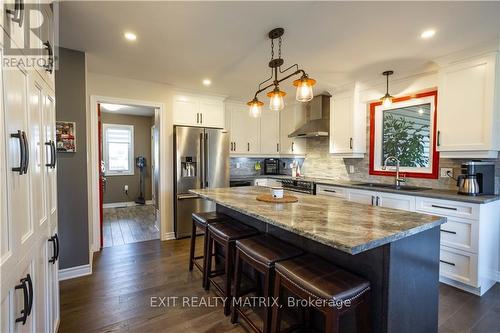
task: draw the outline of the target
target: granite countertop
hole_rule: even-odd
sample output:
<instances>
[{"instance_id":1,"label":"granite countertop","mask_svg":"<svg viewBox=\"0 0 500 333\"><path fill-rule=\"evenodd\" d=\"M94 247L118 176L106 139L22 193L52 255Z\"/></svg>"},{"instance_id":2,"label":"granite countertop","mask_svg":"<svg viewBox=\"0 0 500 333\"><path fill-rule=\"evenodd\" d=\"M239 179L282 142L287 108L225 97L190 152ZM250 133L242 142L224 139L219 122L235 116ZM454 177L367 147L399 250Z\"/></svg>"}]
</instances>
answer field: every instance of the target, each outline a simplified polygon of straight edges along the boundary
<instances>
[{"instance_id":1,"label":"granite countertop","mask_svg":"<svg viewBox=\"0 0 500 333\"><path fill-rule=\"evenodd\" d=\"M402 189L398 190L389 188L369 187L371 186L361 185L362 181L352 181L336 179L305 177L295 178L285 175L250 175L248 176L231 176L231 180L250 180L260 178L287 179L297 179L310 181L316 184L328 185L359 189L408 195L456 201L473 203L478 204L483 204L495 201L500 200L500 195L491 195L471 196L461 195L454 191L450 190L428 189L414 191L410 191ZM370 181L366 181L367 184Z\"/></svg>"},{"instance_id":2,"label":"granite countertop","mask_svg":"<svg viewBox=\"0 0 500 333\"><path fill-rule=\"evenodd\" d=\"M225 207L305 237L354 255L435 227L446 222L446 218L367 205L350 202L340 198L317 196L286 191L285 193L293 195L299 199L298 203L278 204L256 201L256 195L269 192L269 188L251 186L241 187L189 190L191 192Z\"/></svg>"}]
</instances>

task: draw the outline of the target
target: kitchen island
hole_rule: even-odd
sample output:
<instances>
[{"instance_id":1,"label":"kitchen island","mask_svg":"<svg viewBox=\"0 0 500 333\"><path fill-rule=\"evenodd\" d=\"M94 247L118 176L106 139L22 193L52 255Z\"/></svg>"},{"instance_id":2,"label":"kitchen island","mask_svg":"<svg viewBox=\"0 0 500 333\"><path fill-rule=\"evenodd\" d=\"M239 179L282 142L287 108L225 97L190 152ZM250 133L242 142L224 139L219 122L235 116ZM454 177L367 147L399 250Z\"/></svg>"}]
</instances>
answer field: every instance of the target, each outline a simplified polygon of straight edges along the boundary
<instances>
[{"instance_id":1,"label":"kitchen island","mask_svg":"<svg viewBox=\"0 0 500 333\"><path fill-rule=\"evenodd\" d=\"M239 187L235 188L199 189L190 191L217 204L217 211L227 214L237 220L250 225L312 253L316 254L340 266L369 280L372 288L371 311L373 332L437 332L438 322L438 304L440 225L447 220L441 217L363 205L341 199L286 192L299 198L297 203L278 204L256 201L257 194L269 193L269 189L257 187Z\"/></svg>"}]
</instances>

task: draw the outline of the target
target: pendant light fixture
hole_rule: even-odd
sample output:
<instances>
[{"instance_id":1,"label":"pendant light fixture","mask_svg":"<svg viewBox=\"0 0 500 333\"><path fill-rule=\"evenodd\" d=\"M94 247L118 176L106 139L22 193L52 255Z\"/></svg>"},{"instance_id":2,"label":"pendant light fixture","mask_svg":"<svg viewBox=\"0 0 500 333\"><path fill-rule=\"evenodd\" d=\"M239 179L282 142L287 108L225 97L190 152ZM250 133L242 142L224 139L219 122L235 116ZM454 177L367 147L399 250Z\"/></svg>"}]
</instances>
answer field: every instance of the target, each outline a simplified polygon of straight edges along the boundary
<instances>
[{"instance_id":1,"label":"pendant light fixture","mask_svg":"<svg viewBox=\"0 0 500 333\"><path fill-rule=\"evenodd\" d=\"M253 99L253 100L247 103L247 104L249 107L249 115L254 118L257 118L261 116L262 110L262 106L265 104L256 98Z\"/></svg>"},{"instance_id":2,"label":"pendant light fixture","mask_svg":"<svg viewBox=\"0 0 500 333\"><path fill-rule=\"evenodd\" d=\"M312 87L315 85L316 81L308 76L306 72L298 67L297 63L283 70L281 68L285 61L281 58L281 53L282 37L284 33L284 28L276 28L271 30L268 35L271 40L271 59L268 65L271 69L271 77L260 83L253 99L247 103L251 117L256 117L260 116L262 110L262 106L264 103L258 100L258 94L272 87L275 87L266 94L270 99L269 108L274 111L282 110L285 106L283 97L287 94L279 88L279 83L280 83L296 75L301 74L301 77L293 82L293 86L297 87L296 96L297 101L302 102L310 101L314 97ZM278 42L278 57L274 59L274 42L277 38ZM278 74L282 74L291 70L295 70L292 73L280 79L278 78ZM273 81L264 87L262 86L270 81Z\"/></svg>"},{"instance_id":3,"label":"pendant light fixture","mask_svg":"<svg viewBox=\"0 0 500 333\"><path fill-rule=\"evenodd\" d=\"M381 100L384 107L388 107L392 105L393 99L393 95L392 97L389 93L389 76L395 73L391 70L387 71L385 71L381 74L385 76L386 76L386 94L379 100Z\"/></svg>"}]
</instances>

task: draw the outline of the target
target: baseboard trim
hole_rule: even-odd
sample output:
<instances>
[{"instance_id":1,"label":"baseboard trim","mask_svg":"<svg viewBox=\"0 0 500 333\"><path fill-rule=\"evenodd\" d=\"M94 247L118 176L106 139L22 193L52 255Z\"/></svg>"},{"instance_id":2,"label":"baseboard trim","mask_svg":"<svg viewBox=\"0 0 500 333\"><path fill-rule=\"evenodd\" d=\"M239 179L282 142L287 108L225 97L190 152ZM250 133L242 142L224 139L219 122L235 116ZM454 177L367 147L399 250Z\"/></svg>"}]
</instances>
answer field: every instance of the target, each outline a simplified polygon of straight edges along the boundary
<instances>
[{"instance_id":1,"label":"baseboard trim","mask_svg":"<svg viewBox=\"0 0 500 333\"><path fill-rule=\"evenodd\" d=\"M86 265L77 266L59 270L59 281L61 281L75 278L90 275L92 274L92 269L90 264L86 264Z\"/></svg>"},{"instance_id":2,"label":"baseboard trim","mask_svg":"<svg viewBox=\"0 0 500 333\"><path fill-rule=\"evenodd\" d=\"M163 239L161 240L165 241L168 240L172 240L176 239L175 236L175 232L168 232L163 235Z\"/></svg>"},{"instance_id":3,"label":"baseboard trim","mask_svg":"<svg viewBox=\"0 0 500 333\"><path fill-rule=\"evenodd\" d=\"M109 203L103 204L103 208L112 208L131 207L137 206L141 205L136 203L132 201L130 202L125 202ZM145 203L145 205L153 205L153 201L151 200L147 200Z\"/></svg>"}]
</instances>

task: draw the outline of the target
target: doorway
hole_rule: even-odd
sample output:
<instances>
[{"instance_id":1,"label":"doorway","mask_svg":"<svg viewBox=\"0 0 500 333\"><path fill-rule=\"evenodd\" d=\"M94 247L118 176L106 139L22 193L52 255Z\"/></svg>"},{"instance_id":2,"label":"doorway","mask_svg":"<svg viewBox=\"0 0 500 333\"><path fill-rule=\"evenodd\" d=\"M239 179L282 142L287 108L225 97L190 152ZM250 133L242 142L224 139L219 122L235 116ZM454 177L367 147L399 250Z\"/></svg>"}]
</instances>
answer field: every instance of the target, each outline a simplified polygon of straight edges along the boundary
<instances>
[{"instance_id":1,"label":"doorway","mask_svg":"<svg viewBox=\"0 0 500 333\"><path fill-rule=\"evenodd\" d=\"M159 203L153 191L154 185L158 183L159 171L159 156L156 152L159 148L159 127L158 118L159 109L151 106L99 102L97 105L99 158L99 205L100 227L100 248L127 244L156 239L160 239Z\"/></svg>"}]
</instances>

